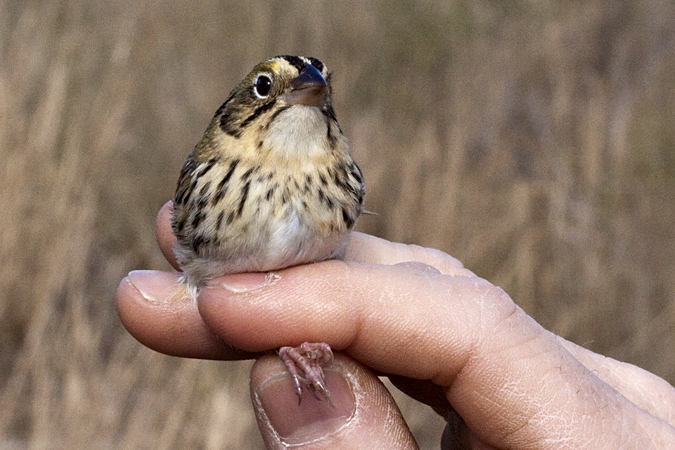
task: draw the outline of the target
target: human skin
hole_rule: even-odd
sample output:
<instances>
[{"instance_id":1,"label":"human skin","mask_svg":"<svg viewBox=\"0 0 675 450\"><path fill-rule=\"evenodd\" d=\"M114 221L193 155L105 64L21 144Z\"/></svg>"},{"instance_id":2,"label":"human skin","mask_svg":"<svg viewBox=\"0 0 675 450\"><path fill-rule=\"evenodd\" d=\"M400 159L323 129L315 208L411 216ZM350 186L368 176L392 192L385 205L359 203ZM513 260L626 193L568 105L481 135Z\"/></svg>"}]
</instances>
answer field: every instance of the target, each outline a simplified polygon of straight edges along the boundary
<instances>
[{"instance_id":1,"label":"human skin","mask_svg":"<svg viewBox=\"0 0 675 450\"><path fill-rule=\"evenodd\" d=\"M519 308L504 291L473 274L454 258L437 250L394 243L360 233L352 233L345 260L298 266L266 274L238 274L215 278L200 294L197 302L171 299L178 276L174 273L151 271L134 272L122 281L117 293L118 314L131 334L144 344L163 353L184 357L231 360L258 355L263 351L304 342L326 342L337 352L335 363L326 369L327 383L335 409L306 397L299 406L289 377L279 359L270 355L260 358L251 371L251 395L261 431L268 449L285 448L290 444L303 449L336 448L417 448L397 408L375 374L386 374L407 394L428 404L449 420L440 448L487 449L654 449L675 448L675 389L664 380L640 368L593 353L546 330ZM171 249L174 240L169 224L170 206L167 202L158 215L157 236L161 250L171 264L176 265Z\"/></svg>"}]
</instances>

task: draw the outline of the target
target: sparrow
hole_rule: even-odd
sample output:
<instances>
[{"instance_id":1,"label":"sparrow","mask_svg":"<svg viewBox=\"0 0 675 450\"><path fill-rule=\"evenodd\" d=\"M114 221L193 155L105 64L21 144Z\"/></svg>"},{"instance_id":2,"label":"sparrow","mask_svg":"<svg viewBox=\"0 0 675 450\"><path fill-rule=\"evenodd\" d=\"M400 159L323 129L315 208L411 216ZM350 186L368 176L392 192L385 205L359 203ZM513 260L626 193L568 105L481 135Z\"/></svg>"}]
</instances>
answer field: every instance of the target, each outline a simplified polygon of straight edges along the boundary
<instances>
[{"instance_id":1,"label":"sparrow","mask_svg":"<svg viewBox=\"0 0 675 450\"><path fill-rule=\"evenodd\" d=\"M189 155L182 169L173 201L172 228L177 240L174 246L174 254L183 273L181 281L187 294L195 301L200 291L210 279L227 274L247 272L270 272L291 266L344 257L350 233L363 210L365 183L362 173L350 154L346 139L338 123L332 104L331 76L325 64L313 57L283 55L274 57L260 63L234 88L215 114L201 140ZM317 399L317 392L331 403L321 367L332 362L332 351L327 343L304 343L297 347L281 347L278 353L292 377L296 393L301 397L303 384Z\"/></svg>"}]
</instances>

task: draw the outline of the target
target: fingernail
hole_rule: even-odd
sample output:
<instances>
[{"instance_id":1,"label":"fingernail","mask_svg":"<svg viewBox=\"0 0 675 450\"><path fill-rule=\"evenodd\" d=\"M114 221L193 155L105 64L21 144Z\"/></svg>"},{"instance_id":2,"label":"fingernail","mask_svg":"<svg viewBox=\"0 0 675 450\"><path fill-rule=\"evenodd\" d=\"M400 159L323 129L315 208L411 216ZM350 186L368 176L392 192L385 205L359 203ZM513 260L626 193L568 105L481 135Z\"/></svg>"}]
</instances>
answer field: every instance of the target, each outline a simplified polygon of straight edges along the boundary
<instances>
[{"instance_id":1,"label":"fingernail","mask_svg":"<svg viewBox=\"0 0 675 450\"><path fill-rule=\"evenodd\" d=\"M442 274L437 268L427 264L421 262L413 261L408 261L395 264L393 266L408 268L416 270L423 273Z\"/></svg>"},{"instance_id":2,"label":"fingernail","mask_svg":"<svg viewBox=\"0 0 675 450\"><path fill-rule=\"evenodd\" d=\"M131 283L135 288L147 301L159 303L168 301L173 298L184 297L175 295L178 289L181 289L182 284L179 279L180 275L167 272L148 270L137 270L129 273L128 278ZM186 299L191 299L188 295Z\"/></svg>"},{"instance_id":3,"label":"fingernail","mask_svg":"<svg viewBox=\"0 0 675 450\"><path fill-rule=\"evenodd\" d=\"M316 400L305 388L300 405L289 374L277 374L262 382L255 391L254 401L262 410L281 441L289 445L305 444L325 438L336 433L350 422L356 408L355 397L349 381L336 371L324 369L327 388L334 407L329 405L325 400Z\"/></svg>"},{"instance_id":4,"label":"fingernail","mask_svg":"<svg viewBox=\"0 0 675 450\"><path fill-rule=\"evenodd\" d=\"M208 282L208 287L219 287L224 288L234 293L245 293L261 289L267 286L273 285L281 279L281 276L275 273L245 273L228 275L214 279Z\"/></svg>"}]
</instances>

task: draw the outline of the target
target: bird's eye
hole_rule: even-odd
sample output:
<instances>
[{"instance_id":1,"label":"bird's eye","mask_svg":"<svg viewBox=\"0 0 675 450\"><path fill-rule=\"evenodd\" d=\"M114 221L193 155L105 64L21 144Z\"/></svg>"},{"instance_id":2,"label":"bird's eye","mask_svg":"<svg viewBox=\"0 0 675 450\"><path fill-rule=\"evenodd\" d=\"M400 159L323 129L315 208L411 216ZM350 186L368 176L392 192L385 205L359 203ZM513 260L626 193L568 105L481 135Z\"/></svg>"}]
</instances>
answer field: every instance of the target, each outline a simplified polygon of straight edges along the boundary
<instances>
[{"instance_id":1,"label":"bird's eye","mask_svg":"<svg viewBox=\"0 0 675 450\"><path fill-rule=\"evenodd\" d=\"M259 74L254 83L254 91L256 95L262 98L266 97L269 93L271 89L272 81L268 75L264 74Z\"/></svg>"}]
</instances>

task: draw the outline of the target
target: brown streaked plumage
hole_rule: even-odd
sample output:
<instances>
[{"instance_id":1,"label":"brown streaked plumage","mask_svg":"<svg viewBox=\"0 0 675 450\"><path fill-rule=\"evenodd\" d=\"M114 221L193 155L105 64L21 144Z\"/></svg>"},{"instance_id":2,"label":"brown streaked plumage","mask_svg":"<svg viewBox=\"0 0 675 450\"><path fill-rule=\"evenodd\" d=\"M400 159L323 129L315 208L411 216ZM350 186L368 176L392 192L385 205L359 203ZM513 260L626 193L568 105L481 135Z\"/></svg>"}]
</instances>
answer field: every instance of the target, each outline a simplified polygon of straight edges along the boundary
<instances>
[{"instance_id":1,"label":"brown streaked plumage","mask_svg":"<svg viewBox=\"0 0 675 450\"><path fill-rule=\"evenodd\" d=\"M174 252L184 275L185 285L194 300L209 279L228 273L271 271L295 265L343 257L349 234L362 210L366 185L358 167L352 158L332 107L330 76L325 65L314 57L278 56L258 64L231 93L216 113L201 140L187 159L180 176L174 200L172 227L177 239ZM319 363L330 360L330 348L325 344L305 344L297 349L283 348L280 353L294 377L297 392L301 392L299 378L306 379L310 392L318 391L328 399Z\"/></svg>"}]
</instances>

